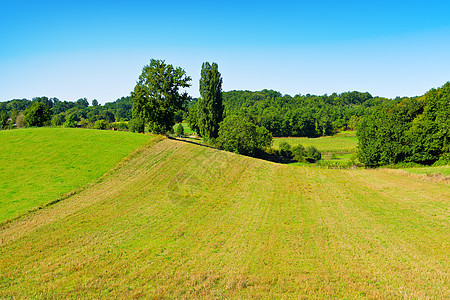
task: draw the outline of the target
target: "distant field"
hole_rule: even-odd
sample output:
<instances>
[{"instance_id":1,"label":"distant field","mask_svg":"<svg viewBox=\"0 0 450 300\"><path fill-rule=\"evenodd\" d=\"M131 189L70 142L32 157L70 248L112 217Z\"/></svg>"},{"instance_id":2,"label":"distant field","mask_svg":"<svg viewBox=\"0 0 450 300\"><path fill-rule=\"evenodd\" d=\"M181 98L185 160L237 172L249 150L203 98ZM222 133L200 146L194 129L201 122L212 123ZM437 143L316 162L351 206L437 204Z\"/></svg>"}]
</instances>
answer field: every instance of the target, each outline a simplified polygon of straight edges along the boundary
<instances>
[{"instance_id":1,"label":"distant field","mask_svg":"<svg viewBox=\"0 0 450 300\"><path fill-rule=\"evenodd\" d=\"M0 131L0 222L20 215L28 210L47 203L73 190L84 186L98 178L113 167L123 158L135 149L147 143L151 138L147 135L143 135L121 132L60 128L33 128L27 129L4 131Z\"/></svg>"},{"instance_id":2,"label":"distant field","mask_svg":"<svg viewBox=\"0 0 450 300\"><path fill-rule=\"evenodd\" d=\"M295 146L300 144L306 147L309 146L314 146L322 152L355 152L358 142L356 135L356 132L343 132L337 134L333 136L330 136L315 138L298 137L288 138L283 137L279 138L274 138L273 147L278 149L280 142L284 141L288 142L291 146Z\"/></svg>"},{"instance_id":3,"label":"distant field","mask_svg":"<svg viewBox=\"0 0 450 300\"><path fill-rule=\"evenodd\" d=\"M443 183L418 179L403 173L384 170L334 170L277 164L174 140L165 139L148 147L100 182L76 195L5 225L0 230L0 298L165 298L174 299L237 298L281 299L285 298L320 299L399 299L450 299L448 279L450 264L449 249L450 185Z\"/></svg>"},{"instance_id":4,"label":"distant field","mask_svg":"<svg viewBox=\"0 0 450 300\"><path fill-rule=\"evenodd\" d=\"M450 176L450 166L438 166L434 167L425 167L411 168L407 168L401 169L405 171L406 171L410 173L419 174L437 174L439 173L448 176Z\"/></svg>"},{"instance_id":5,"label":"distant field","mask_svg":"<svg viewBox=\"0 0 450 300\"><path fill-rule=\"evenodd\" d=\"M311 146L315 146L322 154L322 160L334 162L349 162L351 157L356 151L358 142L355 131L345 131L332 136L313 138L299 137L283 138L274 138L273 148L278 149L280 142L284 141L289 143L293 147L299 144L303 145L304 147Z\"/></svg>"},{"instance_id":6,"label":"distant field","mask_svg":"<svg viewBox=\"0 0 450 300\"><path fill-rule=\"evenodd\" d=\"M194 133L186 122L182 122L184 123L181 123L184 129L184 133L185 135L189 135ZM173 128L174 130L175 131L176 131L176 127L177 127L179 123L178 123L176 124L175 124Z\"/></svg>"}]
</instances>

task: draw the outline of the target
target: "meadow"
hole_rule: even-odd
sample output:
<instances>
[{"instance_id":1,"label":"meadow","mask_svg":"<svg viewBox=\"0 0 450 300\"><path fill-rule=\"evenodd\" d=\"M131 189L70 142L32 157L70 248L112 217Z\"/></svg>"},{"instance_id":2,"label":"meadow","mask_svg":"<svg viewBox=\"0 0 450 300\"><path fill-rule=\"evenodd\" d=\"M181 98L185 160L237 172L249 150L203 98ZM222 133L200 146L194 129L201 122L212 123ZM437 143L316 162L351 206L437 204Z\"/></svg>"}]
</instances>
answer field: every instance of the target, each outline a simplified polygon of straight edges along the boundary
<instances>
[{"instance_id":1,"label":"meadow","mask_svg":"<svg viewBox=\"0 0 450 300\"><path fill-rule=\"evenodd\" d=\"M450 266L448 237L450 190L448 183L420 179L420 175L414 176L382 169L333 170L278 164L165 138L152 143L88 188L58 203L33 212L0 227L0 298L305 298L416 298L446 299L450 297L448 278Z\"/></svg>"},{"instance_id":2,"label":"meadow","mask_svg":"<svg viewBox=\"0 0 450 300\"><path fill-rule=\"evenodd\" d=\"M322 154L322 163L330 164L345 164L355 157L357 149L358 142L355 131L345 131L337 133L336 135L315 138L299 137L274 137L273 148L278 149L281 142L287 142L293 147L300 144L305 147L312 146L316 147Z\"/></svg>"},{"instance_id":3,"label":"meadow","mask_svg":"<svg viewBox=\"0 0 450 300\"><path fill-rule=\"evenodd\" d=\"M0 131L0 222L16 217L28 211L53 201L69 193L86 186L112 168L131 152L149 141L148 136L123 132L53 128L33 128L21 130Z\"/></svg>"}]
</instances>

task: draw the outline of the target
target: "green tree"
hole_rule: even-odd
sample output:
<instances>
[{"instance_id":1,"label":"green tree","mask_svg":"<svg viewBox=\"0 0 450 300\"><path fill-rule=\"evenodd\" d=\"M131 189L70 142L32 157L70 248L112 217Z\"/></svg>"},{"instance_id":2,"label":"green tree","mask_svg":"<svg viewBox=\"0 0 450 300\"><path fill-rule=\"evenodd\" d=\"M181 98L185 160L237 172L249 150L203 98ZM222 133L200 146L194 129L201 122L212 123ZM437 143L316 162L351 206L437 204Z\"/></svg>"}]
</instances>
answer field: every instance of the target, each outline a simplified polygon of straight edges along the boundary
<instances>
[{"instance_id":1,"label":"green tree","mask_svg":"<svg viewBox=\"0 0 450 300\"><path fill-rule=\"evenodd\" d=\"M192 131L198 133L200 132L199 128L198 119L198 104L199 102L198 101L192 104L191 104L190 108L189 108L186 120L188 124Z\"/></svg>"},{"instance_id":2,"label":"green tree","mask_svg":"<svg viewBox=\"0 0 450 300\"><path fill-rule=\"evenodd\" d=\"M308 146L305 150L305 158L308 162L313 163L314 163L321 159L321 153L316 147L312 146Z\"/></svg>"},{"instance_id":3,"label":"green tree","mask_svg":"<svg viewBox=\"0 0 450 300\"><path fill-rule=\"evenodd\" d=\"M26 109L24 113L25 119L27 126L36 126L40 127L49 122L51 118L51 114L49 106L41 102L34 102L30 107Z\"/></svg>"},{"instance_id":4,"label":"green tree","mask_svg":"<svg viewBox=\"0 0 450 300\"><path fill-rule=\"evenodd\" d=\"M176 135L179 136L183 136L184 134L184 128L182 124L183 123L179 123L176 127Z\"/></svg>"},{"instance_id":5,"label":"green tree","mask_svg":"<svg viewBox=\"0 0 450 300\"><path fill-rule=\"evenodd\" d=\"M65 128L74 128L76 124L76 122L75 122L73 114L71 114L67 116L64 125Z\"/></svg>"},{"instance_id":6,"label":"green tree","mask_svg":"<svg viewBox=\"0 0 450 300\"><path fill-rule=\"evenodd\" d=\"M143 133L145 129L145 126L144 121L140 118L134 118L129 121L128 126L131 132L134 132Z\"/></svg>"},{"instance_id":7,"label":"green tree","mask_svg":"<svg viewBox=\"0 0 450 300\"><path fill-rule=\"evenodd\" d=\"M59 126L63 125L63 119L61 115L59 113L58 115L54 115L52 118L51 122L52 126L56 127Z\"/></svg>"},{"instance_id":8,"label":"green tree","mask_svg":"<svg viewBox=\"0 0 450 300\"><path fill-rule=\"evenodd\" d=\"M177 110L185 110L187 104L191 97L186 92L182 93L178 92L180 88L186 88L190 86L191 77L187 76L184 70L179 67L175 68L170 64L166 64L165 61L152 59L149 64L144 67L132 94L133 106L134 111L133 116L141 118L149 123L149 129L154 132L159 133L164 133L172 130L174 124L174 117Z\"/></svg>"},{"instance_id":9,"label":"green tree","mask_svg":"<svg viewBox=\"0 0 450 300\"><path fill-rule=\"evenodd\" d=\"M220 72L219 73L217 63L204 62L202 66L200 82L200 91L201 97L199 100L199 104L197 114L200 133L204 138L217 138L219 129L219 124L223 119L223 114L224 108L222 102L222 78Z\"/></svg>"},{"instance_id":10,"label":"green tree","mask_svg":"<svg viewBox=\"0 0 450 300\"><path fill-rule=\"evenodd\" d=\"M99 106L98 100L97 99L93 99L92 102L92 106L96 107Z\"/></svg>"},{"instance_id":11,"label":"green tree","mask_svg":"<svg viewBox=\"0 0 450 300\"><path fill-rule=\"evenodd\" d=\"M8 116L7 112L6 112L2 110L0 110L0 131L1 129L5 129L7 128L9 116Z\"/></svg>"},{"instance_id":12,"label":"green tree","mask_svg":"<svg viewBox=\"0 0 450 300\"><path fill-rule=\"evenodd\" d=\"M108 128L109 124L106 120L100 119L102 120L97 120L94 124L93 128L95 129L106 130Z\"/></svg>"},{"instance_id":13,"label":"green tree","mask_svg":"<svg viewBox=\"0 0 450 300\"><path fill-rule=\"evenodd\" d=\"M271 133L264 127L258 126L251 122L248 118L234 115L225 118L220 124L218 137L216 141L218 146L222 149L244 155L254 156L258 151L262 151L272 145L273 138Z\"/></svg>"},{"instance_id":14,"label":"green tree","mask_svg":"<svg viewBox=\"0 0 450 300\"><path fill-rule=\"evenodd\" d=\"M306 152L304 147L302 146L304 145L299 144L292 148L293 159L299 162L304 162L305 160Z\"/></svg>"}]
</instances>

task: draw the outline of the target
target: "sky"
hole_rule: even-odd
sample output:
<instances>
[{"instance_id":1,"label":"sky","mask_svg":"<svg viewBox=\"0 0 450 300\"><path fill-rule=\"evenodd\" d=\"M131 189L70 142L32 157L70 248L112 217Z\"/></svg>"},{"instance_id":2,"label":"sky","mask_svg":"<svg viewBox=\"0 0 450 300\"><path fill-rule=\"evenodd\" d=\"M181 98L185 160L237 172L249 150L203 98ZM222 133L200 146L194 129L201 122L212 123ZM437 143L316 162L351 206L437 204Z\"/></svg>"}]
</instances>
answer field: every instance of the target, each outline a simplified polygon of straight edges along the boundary
<instances>
[{"instance_id":1,"label":"sky","mask_svg":"<svg viewBox=\"0 0 450 300\"><path fill-rule=\"evenodd\" d=\"M440 87L450 79L450 1L344 1L176 1L82 1L0 1L0 101L45 96L71 101L86 97L90 101L95 98L102 104L130 95L143 68L152 59L161 59L177 67L182 67L192 79L192 86L187 90L194 98L199 96L198 86L202 62L217 62L223 78L223 91L272 89L285 94L326 94L359 91L390 98L421 95L432 88Z\"/></svg>"}]
</instances>

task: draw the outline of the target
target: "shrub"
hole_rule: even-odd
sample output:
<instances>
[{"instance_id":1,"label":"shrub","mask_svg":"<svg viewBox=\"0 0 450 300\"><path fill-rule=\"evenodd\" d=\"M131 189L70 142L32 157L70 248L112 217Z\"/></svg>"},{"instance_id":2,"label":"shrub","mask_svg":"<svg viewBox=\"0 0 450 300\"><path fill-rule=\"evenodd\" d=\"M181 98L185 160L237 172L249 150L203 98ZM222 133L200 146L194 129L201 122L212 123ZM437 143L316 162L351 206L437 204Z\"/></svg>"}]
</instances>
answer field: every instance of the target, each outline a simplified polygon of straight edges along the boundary
<instances>
[{"instance_id":1,"label":"shrub","mask_svg":"<svg viewBox=\"0 0 450 300\"><path fill-rule=\"evenodd\" d=\"M288 142L284 141L281 141L279 145L280 151L280 155L288 159L292 159L293 158L293 154L291 150L291 146Z\"/></svg>"},{"instance_id":2,"label":"shrub","mask_svg":"<svg viewBox=\"0 0 450 300\"><path fill-rule=\"evenodd\" d=\"M76 124L76 122L75 122L73 114L71 114L66 117L66 121L64 123L64 127L69 128L74 128Z\"/></svg>"},{"instance_id":3,"label":"shrub","mask_svg":"<svg viewBox=\"0 0 450 300\"><path fill-rule=\"evenodd\" d=\"M320 160L321 158L321 153L317 148L313 146L310 146L305 149L305 159L309 162L314 163Z\"/></svg>"},{"instance_id":4,"label":"shrub","mask_svg":"<svg viewBox=\"0 0 450 300\"><path fill-rule=\"evenodd\" d=\"M106 120L97 120L94 124L93 128L95 129L106 130L108 128L109 124Z\"/></svg>"},{"instance_id":5,"label":"shrub","mask_svg":"<svg viewBox=\"0 0 450 300\"><path fill-rule=\"evenodd\" d=\"M234 115L226 117L220 124L218 137L216 141L218 146L222 149L244 155L254 156L259 151L271 146L272 142L272 134L264 127L260 127L251 122L248 118Z\"/></svg>"},{"instance_id":6,"label":"shrub","mask_svg":"<svg viewBox=\"0 0 450 300\"><path fill-rule=\"evenodd\" d=\"M145 129L144 121L142 119L138 118L134 118L129 121L128 126L131 132L134 132L143 133Z\"/></svg>"},{"instance_id":7,"label":"shrub","mask_svg":"<svg viewBox=\"0 0 450 300\"><path fill-rule=\"evenodd\" d=\"M299 162L304 162L305 160L305 154L306 156L305 148L300 144L292 148L293 159Z\"/></svg>"},{"instance_id":8,"label":"shrub","mask_svg":"<svg viewBox=\"0 0 450 300\"><path fill-rule=\"evenodd\" d=\"M56 127L58 126L62 126L63 124L63 120L62 116L58 114L58 115L53 116L51 122L52 126Z\"/></svg>"},{"instance_id":9,"label":"shrub","mask_svg":"<svg viewBox=\"0 0 450 300\"><path fill-rule=\"evenodd\" d=\"M176 136L183 136L184 134L184 128L182 124L180 123L179 123L176 128Z\"/></svg>"}]
</instances>

